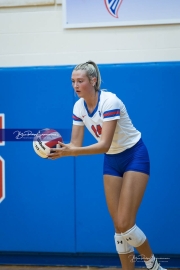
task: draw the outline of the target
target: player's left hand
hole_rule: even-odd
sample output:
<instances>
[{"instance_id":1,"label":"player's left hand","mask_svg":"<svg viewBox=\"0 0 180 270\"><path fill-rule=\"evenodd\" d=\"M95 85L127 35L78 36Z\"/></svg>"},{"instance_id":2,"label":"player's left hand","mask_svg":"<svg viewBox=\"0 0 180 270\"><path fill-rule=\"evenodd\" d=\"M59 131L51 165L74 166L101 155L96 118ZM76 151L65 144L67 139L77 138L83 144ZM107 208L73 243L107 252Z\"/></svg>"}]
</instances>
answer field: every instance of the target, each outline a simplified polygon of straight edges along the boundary
<instances>
[{"instance_id":1,"label":"player's left hand","mask_svg":"<svg viewBox=\"0 0 180 270\"><path fill-rule=\"evenodd\" d=\"M48 156L48 159L52 159L52 160L66 156L72 156L72 146L71 148L70 144L65 144L61 142L58 142L58 144L56 148L51 148L50 150L50 154L46 155Z\"/></svg>"}]
</instances>

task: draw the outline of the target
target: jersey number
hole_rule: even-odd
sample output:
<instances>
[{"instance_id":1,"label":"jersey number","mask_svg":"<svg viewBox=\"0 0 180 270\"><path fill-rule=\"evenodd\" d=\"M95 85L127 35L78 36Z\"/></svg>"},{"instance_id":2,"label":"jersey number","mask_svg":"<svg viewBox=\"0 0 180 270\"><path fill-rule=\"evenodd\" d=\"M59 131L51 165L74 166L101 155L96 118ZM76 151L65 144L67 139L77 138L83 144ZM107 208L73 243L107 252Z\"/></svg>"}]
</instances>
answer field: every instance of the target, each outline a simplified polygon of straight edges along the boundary
<instances>
[{"instance_id":1,"label":"jersey number","mask_svg":"<svg viewBox=\"0 0 180 270\"><path fill-rule=\"evenodd\" d=\"M96 137L100 137L100 136L102 132L102 127L99 125L96 126L96 128L93 124L91 127L91 128L96 136Z\"/></svg>"}]
</instances>

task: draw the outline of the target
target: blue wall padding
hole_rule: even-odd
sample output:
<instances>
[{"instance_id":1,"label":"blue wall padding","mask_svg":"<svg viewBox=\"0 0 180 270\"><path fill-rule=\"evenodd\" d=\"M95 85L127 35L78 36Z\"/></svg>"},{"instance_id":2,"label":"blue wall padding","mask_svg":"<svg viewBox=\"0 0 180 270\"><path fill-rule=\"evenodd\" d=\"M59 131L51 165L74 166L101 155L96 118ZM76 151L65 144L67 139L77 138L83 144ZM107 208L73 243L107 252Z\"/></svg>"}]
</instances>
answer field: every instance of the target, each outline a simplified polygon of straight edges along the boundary
<instances>
[{"instance_id":1,"label":"blue wall padding","mask_svg":"<svg viewBox=\"0 0 180 270\"><path fill-rule=\"evenodd\" d=\"M2 222L0 222L0 251L7 251L64 252L75 252L75 214L74 171L74 157L54 161L42 159L36 155L32 147L32 142L21 142L6 142L5 146L0 148L2 155L6 162L6 198L0 205L0 214ZM0 111L5 114L6 128L17 128L17 130L24 128L30 129L41 128L56 128L60 127L66 129L71 126L71 108L73 105L73 91L69 89L69 77L71 72L71 68L59 68L27 68L1 69L0 74L1 88Z\"/></svg>"},{"instance_id":2,"label":"blue wall padding","mask_svg":"<svg viewBox=\"0 0 180 270\"><path fill-rule=\"evenodd\" d=\"M6 142L5 146L0 147L0 155L6 160L6 198L0 205L0 251L88 253L115 253L113 224L107 210L104 193L102 171L103 155L84 156L75 158L69 157L54 161L42 159L36 155L32 147L32 142L14 142ZM180 186L180 164L179 151L180 126L179 122L180 110L179 102L180 98L180 62L169 62L167 63L120 64L99 65L102 77L102 87L116 93L125 104L129 114L134 124L142 133L142 137L148 148L151 161L151 175L145 195L137 217L137 224L146 234L154 252L161 254L180 254L180 249L178 233L180 225L180 202L179 198ZM6 121L6 128L20 129L25 128L47 128L62 129L67 131L63 138L65 142L69 141L72 122L72 111L73 105L76 100L71 84L71 73L74 66L55 66L57 67L0 68L0 113L5 113ZM85 145L96 142L87 131L84 140Z\"/></svg>"}]
</instances>

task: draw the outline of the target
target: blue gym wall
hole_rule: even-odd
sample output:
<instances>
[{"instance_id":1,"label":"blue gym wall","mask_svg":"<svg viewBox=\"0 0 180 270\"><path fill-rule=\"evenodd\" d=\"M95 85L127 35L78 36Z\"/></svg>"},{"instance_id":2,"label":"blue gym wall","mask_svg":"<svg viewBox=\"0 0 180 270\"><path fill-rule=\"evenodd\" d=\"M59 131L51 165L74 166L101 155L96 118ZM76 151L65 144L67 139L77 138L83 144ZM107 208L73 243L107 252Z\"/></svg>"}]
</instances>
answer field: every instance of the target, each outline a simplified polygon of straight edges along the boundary
<instances>
[{"instance_id":1,"label":"blue gym wall","mask_svg":"<svg viewBox=\"0 0 180 270\"><path fill-rule=\"evenodd\" d=\"M102 169L103 155L97 155L77 157L68 157L54 161L42 159L36 155L32 147L32 142L26 142L8 141L4 146L0 147L0 155L5 161L6 185L6 197L0 205L0 241L1 263L8 262L5 258L6 254L35 254L37 259L38 254L66 254L88 256L88 254L112 256L117 257L115 249L113 224L107 211L103 187ZM180 187L180 167L179 148L180 128L179 124L180 108L179 104L180 96L180 62L124 64L99 65L102 77L102 87L116 93L125 104L129 114L134 124L142 133L142 137L148 148L151 161L151 175L145 195L137 217L137 223L146 234L154 252L163 256L180 257L179 235L175 233L179 231L180 223L180 205L179 201ZM72 122L72 112L73 104L77 99L71 86L71 73L74 66L57 66L53 67L0 68L0 113L5 113L5 127L14 129L53 128L65 131L64 140L68 143ZM86 131L84 145L94 143L94 139ZM67 256L63 264L71 264L70 257Z\"/></svg>"}]
</instances>

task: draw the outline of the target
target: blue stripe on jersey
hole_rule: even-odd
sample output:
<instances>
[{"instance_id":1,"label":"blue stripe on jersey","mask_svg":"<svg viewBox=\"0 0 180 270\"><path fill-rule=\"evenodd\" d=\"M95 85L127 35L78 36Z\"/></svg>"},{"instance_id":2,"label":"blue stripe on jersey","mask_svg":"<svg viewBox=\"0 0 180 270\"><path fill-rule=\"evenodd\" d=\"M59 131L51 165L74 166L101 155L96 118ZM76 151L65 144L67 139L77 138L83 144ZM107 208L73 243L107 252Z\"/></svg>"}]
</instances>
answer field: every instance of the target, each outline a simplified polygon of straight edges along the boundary
<instances>
[{"instance_id":1,"label":"blue stripe on jersey","mask_svg":"<svg viewBox=\"0 0 180 270\"><path fill-rule=\"evenodd\" d=\"M120 109L113 109L115 110L111 110L104 112L103 117L106 118L118 116L120 116Z\"/></svg>"},{"instance_id":2,"label":"blue stripe on jersey","mask_svg":"<svg viewBox=\"0 0 180 270\"><path fill-rule=\"evenodd\" d=\"M82 119L78 118L77 116L73 114L73 117L72 117L74 121L77 121L82 122Z\"/></svg>"}]
</instances>

